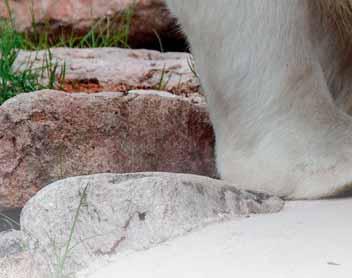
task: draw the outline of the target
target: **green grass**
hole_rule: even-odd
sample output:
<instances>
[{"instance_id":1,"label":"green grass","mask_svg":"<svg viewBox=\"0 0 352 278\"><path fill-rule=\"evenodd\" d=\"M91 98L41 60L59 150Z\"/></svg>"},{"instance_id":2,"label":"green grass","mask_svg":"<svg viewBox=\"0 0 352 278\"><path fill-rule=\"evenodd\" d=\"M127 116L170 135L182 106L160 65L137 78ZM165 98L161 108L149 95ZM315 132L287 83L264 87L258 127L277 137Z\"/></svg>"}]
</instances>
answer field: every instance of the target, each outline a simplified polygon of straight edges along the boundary
<instances>
[{"instance_id":1,"label":"green grass","mask_svg":"<svg viewBox=\"0 0 352 278\"><path fill-rule=\"evenodd\" d=\"M32 27L30 32L26 33L20 33L15 30L14 25L14 20L8 0L0 0L4 2L8 10L9 19L0 21L0 105L10 98L15 96L20 93L30 92L43 89L51 89L60 88L60 84L64 79L66 70L64 65L61 67L55 62L50 48L55 47L86 48L111 47L121 47L128 48L128 40L134 7L132 6L120 15L118 24L111 18L104 18L97 21L86 34L79 36L72 32L62 32L59 36L53 37L49 31L49 23L45 26L39 28L35 23L34 13L32 11ZM43 63L40 67L33 68L33 64L29 59L26 64L21 66L21 71L14 70L14 64L20 50L28 50L33 51L46 50L47 53ZM44 75L47 80L46 84L42 84Z\"/></svg>"},{"instance_id":2,"label":"green grass","mask_svg":"<svg viewBox=\"0 0 352 278\"><path fill-rule=\"evenodd\" d=\"M86 48L109 47L120 47L129 48L128 41L130 30L131 21L133 13L132 7L125 11L121 19L120 25L114 32L114 24L112 24L110 18L105 18L100 20L96 22L88 33L83 37L78 40L77 46L81 48Z\"/></svg>"},{"instance_id":3,"label":"green grass","mask_svg":"<svg viewBox=\"0 0 352 278\"><path fill-rule=\"evenodd\" d=\"M166 66L164 65L161 71L160 76L159 82L156 85L154 89L157 90L162 91L166 90L166 88L170 81L172 76L171 77L171 73L167 79L166 77L167 75Z\"/></svg>"},{"instance_id":4,"label":"green grass","mask_svg":"<svg viewBox=\"0 0 352 278\"><path fill-rule=\"evenodd\" d=\"M69 234L67 239L63 246L58 247L55 241L50 237L53 236L48 234L48 238L52 245L55 257L55 261L48 261L48 266L51 266L52 268L48 274L48 278L63 278L74 277L74 273L67 273L66 265L69 258L70 253L79 245L83 243L83 242L74 243L74 235L76 231L79 219L80 214L83 208L88 206L87 199L87 192L90 186L89 183L79 191L79 203L72 220L72 223L69 230ZM20 228L20 223L17 222L4 214L0 213L0 220L3 221L13 228ZM22 242L22 250L25 251L36 251L34 250L30 250L27 242ZM36 240L33 236L29 234L25 231L22 231L25 235L33 240Z\"/></svg>"},{"instance_id":5,"label":"green grass","mask_svg":"<svg viewBox=\"0 0 352 278\"><path fill-rule=\"evenodd\" d=\"M65 273L65 265L70 253L75 246L75 245L72 244L73 242L74 233L76 232L78 222L80 213L82 209L82 207L87 206L87 191L89 187L89 184L87 184L80 193L80 200L73 219L73 222L70 229L69 236L64 247L63 252L62 254L57 256L57 262L55 266L53 278L63 278L66 276Z\"/></svg>"},{"instance_id":6,"label":"green grass","mask_svg":"<svg viewBox=\"0 0 352 278\"><path fill-rule=\"evenodd\" d=\"M48 49L48 53L42 66L35 69L29 60L22 71L16 71L13 67L17 56L21 48L24 48L25 41L21 35L15 31L9 23L5 22L0 25L0 94L0 104L19 93L35 91L46 88L50 89L54 88L56 81L56 73L58 65L53 62L51 53ZM48 76L48 84L42 84L41 80L44 75Z\"/></svg>"},{"instance_id":7,"label":"green grass","mask_svg":"<svg viewBox=\"0 0 352 278\"><path fill-rule=\"evenodd\" d=\"M51 30L49 21L43 24L37 25L33 7L28 11L31 15L32 19L32 23L31 30L25 33L17 33L18 36L21 36L23 41L22 48L26 50L41 50L53 47L87 48L110 47L120 47L129 48L128 40L130 32L132 18L134 14L135 6L135 1L127 9L116 16L112 17L105 17L97 20L87 32L83 35L75 34L73 30L62 29L60 34L53 35ZM7 23L14 30L15 20L8 0L0 0L4 2L9 16Z\"/></svg>"},{"instance_id":8,"label":"green grass","mask_svg":"<svg viewBox=\"0 0 352 278\"><path fill-rule=\"evenodd\" d=\"M134 7L132 6L119 16L119 23L116 24L117 20L109 17L98 19L85 34L81 35L76 34L73 30L66 30L62 29L59 34L53 36L50 32L50 28L49 23L44 24L44 26L37 26L34 22L32 25L31 31L23 35L25 40L25 49L30 50L40 50L47 49L51 47L87 48L112 47L118 47L129 48L128 40L129 36L132 17L133 15Z\"/></svg>"}]
</instances>

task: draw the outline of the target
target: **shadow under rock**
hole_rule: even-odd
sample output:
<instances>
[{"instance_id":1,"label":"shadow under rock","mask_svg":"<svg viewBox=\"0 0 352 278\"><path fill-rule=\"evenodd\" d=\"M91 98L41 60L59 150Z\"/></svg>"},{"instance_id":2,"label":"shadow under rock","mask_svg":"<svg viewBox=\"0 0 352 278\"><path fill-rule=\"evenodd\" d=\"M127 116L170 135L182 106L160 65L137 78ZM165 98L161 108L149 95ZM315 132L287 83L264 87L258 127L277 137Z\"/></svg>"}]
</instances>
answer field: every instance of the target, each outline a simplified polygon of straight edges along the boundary
<instances>
[{"instance_id":1,"label":"shadow under rock","mask_svg":"<svg viewBox=\"0 0 352 278\"><path fill-rule=\"evenodd\" d=\"M16 208L16 209L7 210L0 212L0 232L13 229L19 230L20 228L20 216L21 210L20 208Z\"/></svg>"}]
</instances>

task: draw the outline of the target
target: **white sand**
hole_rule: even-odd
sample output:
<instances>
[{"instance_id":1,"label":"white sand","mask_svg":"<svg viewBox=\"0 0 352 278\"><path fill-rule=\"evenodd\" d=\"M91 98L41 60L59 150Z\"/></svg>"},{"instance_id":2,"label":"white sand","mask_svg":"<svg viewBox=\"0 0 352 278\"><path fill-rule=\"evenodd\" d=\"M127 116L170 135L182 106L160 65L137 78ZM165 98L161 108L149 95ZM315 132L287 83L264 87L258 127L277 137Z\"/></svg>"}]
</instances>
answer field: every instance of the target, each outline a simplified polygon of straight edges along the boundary
<instances>
[{"instance_id":1,"label":"white sand","mask_svg":"<svg viewBox=\"0 0 352 278\"><path fill-rule=\"evenodd\" d=\"M271 215L260 215L235 220L210 226L204 229L174 240L152 249L141 252L133 252L116 255L110 264L87 276L83 275L80 277L99 278L176 278L189 277L193 278L236 277L244 278L248 277L273 278L352 278L352 198L346 199L288 203L283 212Z\"/></svg>"}]
</instances>

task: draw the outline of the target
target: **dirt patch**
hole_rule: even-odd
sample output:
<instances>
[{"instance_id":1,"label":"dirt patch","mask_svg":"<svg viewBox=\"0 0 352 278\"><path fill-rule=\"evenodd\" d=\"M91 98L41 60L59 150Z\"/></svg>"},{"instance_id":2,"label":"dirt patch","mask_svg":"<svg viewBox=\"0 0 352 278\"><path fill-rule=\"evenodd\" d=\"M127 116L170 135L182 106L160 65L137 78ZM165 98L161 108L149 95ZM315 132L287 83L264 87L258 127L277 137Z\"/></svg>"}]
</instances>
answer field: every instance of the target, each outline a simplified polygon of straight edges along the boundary
<instances>
[{"instance_id":1,"label":"dirt patch","mask_svg":"<svg viewBox=\"0 0 352 278\"><path fill-rule=\"evenodd\" d=\"M124 83L112 84L102 84L96 79L83 79L81 80L66 80L59 82L57 88L68 93L97 93L105 91L114 92L118 92L127 93L132 90L153 90L166 91L175 95L187 97L191 96L195 94L197 95L201 94L199 85L184 84L184 83L174 87L165 89L157 83L155 86L149 86L143 85L137 86Z\"/></svg>"}]
</instances>

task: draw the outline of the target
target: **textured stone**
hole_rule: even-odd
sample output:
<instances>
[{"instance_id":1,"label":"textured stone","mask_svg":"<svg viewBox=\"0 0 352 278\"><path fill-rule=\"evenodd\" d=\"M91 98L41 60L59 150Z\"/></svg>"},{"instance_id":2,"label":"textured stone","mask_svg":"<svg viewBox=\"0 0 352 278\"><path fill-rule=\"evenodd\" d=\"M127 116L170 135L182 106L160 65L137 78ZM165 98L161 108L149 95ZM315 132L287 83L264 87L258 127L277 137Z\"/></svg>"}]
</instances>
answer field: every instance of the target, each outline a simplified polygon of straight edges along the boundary
<instances>
[{"instance_id":1,"label":"textured stone","mask_svg":"<svg viewBox=\"0 0 352 278\"><path fill-rule=\"evenodd\" d=\"M2 232L0 234L0 258L15 255L23 251L24 245L23 238L23 234L19 231L12 230L8 231Z\"/></svg>"},{"instance_id":2,"label":"textured stone","mask_svg":"<svg viewBox=\"0 0 352 278\"><path fill-rule=\"evenodd\" d=\"M64 179L46 187L27 203L22 212L21 219L21 229L30 236L28 245L30 249L36 250L36 262L43 260L55 262L56 255L63 256L66 248L71 249L65 261L65 272L70 272L82 268L94 258L98 256L110 255L126 250L139 250L148 248L208 224L241 215L247 215L253 213L270 213L279 211L284 204L280 199L264 194L238 190L234 186L221 181L199 176L182 174L162 173L137 173L135 174L102 174ZM71 231L73 231L72 242L69 241Z\"/></svg>"},{"instance_id":3,"label":"textured stone","mask_svg":"<svg viewBox=\"0 0 352 278\"><path fill-rule=\"evenodd\" d=\"M16 27L20 31L31 31L33 24L33 20L39 31L44 30L48 31L53 37L60 36L63 32L67 34L73 33L78 35L86 32L99 20L106 18L110 18L110 23L118 30L118 25L124 17L124 11L135 3L129 34L129 41L132 46L145 46L158 41L156 33L160 36L165 43L170 40L176 42L180 40L180 36L176 31L175 24L175 20L171 17L162 0L62 0L58 1L52 0L9 0L9 2ZM6 8L5 1L0 1L0 18L8 18L8 9Z\"/></svg>"},{"instance_id":4,"label":"textured stone","mask_svg":"<svg viewBox=\"0 0 352 278\"><path fill-rule=\"evenodd\" d=\"M5 102L0 108L0 209L15 208L22 207L28 199L47 184L65 177L106 172L123 173L127 172L154 171L190 173L211 176L216 176L213 148L214 138L212 129L205 105L184 97L175 96L164 92L136 91L127 94L112 92L92 94L69 94L57 91L42 91L19 95Z\"/></svg>"},{"instance_id":5,"label":"textured stone","mask_svg":"<svg viewBox=\"0 0 352 278\"><path fill-rule=\"evenodd\" d=\"M40 268L38 268L33 259L33 255L28 252L21 252L21 253L11 256L0 258L0 277L3 278L43 278L56 277L47 273L49 272L45 272Z\"/></svg>"},{"instance_id":6,"label":"textured stone","mask_svg":"<svg viewBox=\"0 0 352 278\"><path fill-rule=\"evenodd\" d=\"M57 74L59 75L62 70L63 65L65 65L65 82L59 86L70 92L82 92L115 91L126 92L132 89L151 89L164 90L177 95L181 95L189 97L200 97L200 86L199 81L194 72L192 56L186 53L163 53L156 51L113 48L81 49L58 48L51 50L52 60L52 64L58 63ZM14 66L19 71L28 68L28 64L32 64L32 68L39 68L43 66L48 56L48 51L31 52L21 51L18 56Z\"/></svg>"}]
</instances>

